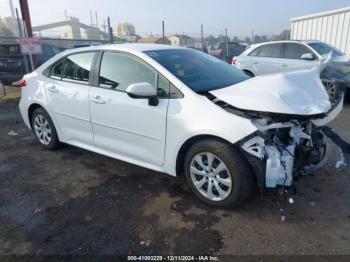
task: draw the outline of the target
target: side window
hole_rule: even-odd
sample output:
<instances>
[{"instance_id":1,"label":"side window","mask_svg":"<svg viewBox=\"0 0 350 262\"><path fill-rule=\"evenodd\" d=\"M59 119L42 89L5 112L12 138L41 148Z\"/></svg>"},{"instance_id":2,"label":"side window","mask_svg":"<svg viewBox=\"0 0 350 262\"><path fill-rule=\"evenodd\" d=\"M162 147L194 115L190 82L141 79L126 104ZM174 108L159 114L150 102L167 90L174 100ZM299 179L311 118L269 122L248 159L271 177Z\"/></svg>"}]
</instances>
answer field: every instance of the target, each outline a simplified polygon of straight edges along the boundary
<instances>
[{"instance_id":1,"label":"side window","mask_svg":"<svg viewBox=\"0 0 350 262\"><path fill-rule=\"evenodd\" d=\"M174 85L170 83L170 99L175 99L182 98L184 97L180 90L174 86Z\"/></svg>"},{"instance_id":2,"label":"side window","mask_svg":"<svg viewBox=\"0 0 350 262\"><path fill-rule=\"evenodd\" d=\"M254 49L250 54L249 52L249 56L258 56L258 54L260 50L260 48L258 48Z\"/></svg>"},{"instance_id":3,"label":"side window","mask_svg":"<svg viewBox=\"0 0 350 262\"><path fill-rule=\"evenodd\" d=\"M63 75L62 80L73 82L77 83L88 84L90 75L91 68L93 61L95 53L93 52L89 52L87 53L81 53L68 56L67 57L65 62Z\"/></svg>"},{"instance_id":4,"label":"side window","mask_svg":"<svg viewBox=\"0 0 350 262\"><path fill-rule=\"evenodd\" d=\"M167 98L174 99L183 98L183 94L172 84L165 78L159 74L158 77L157 93L159 98Z\"/></svg>"},{"instance_id":5,"label":"side window","mask_svg":"<svg viewBox=\"0 0 350 262\"><path fill-rule=\"evenodd\" d=\"M156 83L156 73L150 67L138 60L130 56L125 54L109 52L105 52L103 55L100 69L99 80L99 86L104 88L108 88L120 91L125 91L130 84L144 82L148 82L154 87Z\"/></svg>"},{"instance_id":6,"label":"side window","mask_svg":"<svg viewBox=\"0 0 350 262\"><path fill-rule=\"evenodd\" d=\"M291 43L287 43L286 45L285 43L285 48L284 57L288 59L301 59L302 55L306 53L312 53L311 51L304 46L300 44Z\"/></svg>"},{"instance_id":7,"label":"side window","mask_svg":"<svg viewBox=\"0 0 350 262\"><path fill-rule=\"evenodd\" d=\"M51 78L61 80L65 58L62 59L57 62L52 66L50 72L51 70L50 76Z\"/></svg>"},{"instance_id":8,"label":"side window","mask_svg":"<svg viewBox=\"0 0 350 262\"><path fill-rule=\"evenodd\" d=\"M269 45L262 46L259 55L261 57L279 58L280 58L281 54L281 48L282 44L267 44Z\"/></svg>"},{"instance_id":9,"label":"side window","mask_svg":"<svg viewBox=\"0 0 350 262\"><path fill-rule=\"evenodd\" d=\"M159 98L167 98L169 97L169 93L170 83L167 79L162 76L163 75L158 74L157 92Z\"/></svg>"}]
</instances>

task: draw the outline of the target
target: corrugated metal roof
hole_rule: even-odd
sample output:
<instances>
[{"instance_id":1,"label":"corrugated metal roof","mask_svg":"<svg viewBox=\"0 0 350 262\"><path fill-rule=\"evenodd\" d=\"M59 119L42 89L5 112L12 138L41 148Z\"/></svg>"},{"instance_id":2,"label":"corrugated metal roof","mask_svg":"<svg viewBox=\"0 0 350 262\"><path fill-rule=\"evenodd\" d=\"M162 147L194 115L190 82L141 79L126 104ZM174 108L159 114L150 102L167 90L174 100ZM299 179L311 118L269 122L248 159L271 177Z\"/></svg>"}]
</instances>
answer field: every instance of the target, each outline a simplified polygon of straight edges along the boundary
<instances>
[{"instance_id":1,"label":"corrugated metal roof","mask_svg":"<svg viewBox=\"0 0 350 262\"><path fill-rule=\"evenodd\" d=\"M344 8L333 10L322 12L311 14L303 16L293 18L292 17L290 21L292 22L309 19L312 18L320 17L325 16L342 13L350 11L350 6Z\"/></svg>"}]
</instances>

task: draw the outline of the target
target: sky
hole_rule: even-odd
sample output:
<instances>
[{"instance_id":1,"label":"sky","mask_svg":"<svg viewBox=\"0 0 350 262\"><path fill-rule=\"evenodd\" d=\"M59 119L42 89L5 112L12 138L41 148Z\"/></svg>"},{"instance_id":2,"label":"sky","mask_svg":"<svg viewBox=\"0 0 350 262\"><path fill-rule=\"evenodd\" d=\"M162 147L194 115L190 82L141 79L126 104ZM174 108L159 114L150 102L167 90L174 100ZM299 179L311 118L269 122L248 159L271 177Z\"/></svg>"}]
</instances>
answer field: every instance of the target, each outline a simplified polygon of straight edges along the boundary
<instances>
[{"instance_id":1,"label":"sky","mask_svg":"<svg viewBox=\"0 0 350 262\"><path fill-rule=\"evenodd\" d=\"M290 18L308 14L346 7L350 7L350 0L215 0L100 0L28 0L33 26L64 20L64 11L67 10L68 15L78 17L82 23L90 24L90 10L97 11L100 24L109 15L113 29L121 22L132 22L136 28L136 33L145 36L151 34L161 34L161 21L165 20L165 31L166 35L185 33L196 37L200 37L200 25L203 24L205 37L211 34L217 36L227 28L229 37L237 36L241 37L250 36L253 29L255 34L264 35L278 34L285 29L290 29ZM9 0L0 0L0 16L6 16L10 15ZM18 0L13 0L14 7L19 7Z\"/></svg>"}]
</instances>

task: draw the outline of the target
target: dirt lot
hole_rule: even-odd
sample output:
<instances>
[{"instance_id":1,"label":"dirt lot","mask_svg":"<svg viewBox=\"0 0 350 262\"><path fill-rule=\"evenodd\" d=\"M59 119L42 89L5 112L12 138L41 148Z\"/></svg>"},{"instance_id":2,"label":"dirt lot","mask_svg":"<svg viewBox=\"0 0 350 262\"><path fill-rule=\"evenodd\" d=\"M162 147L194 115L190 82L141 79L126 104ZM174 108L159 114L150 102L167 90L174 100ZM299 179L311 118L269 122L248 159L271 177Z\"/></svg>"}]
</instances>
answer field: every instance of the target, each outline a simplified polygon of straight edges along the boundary
<instances>
[{"instance_id":1,"label":"dirt lot","mask_svg":"<svg viewBox=\"0 0 350 262\"><path fill-rule=\"evenodd\" d=\"M345 167L335 170L335 162L341 157L338 148L332 143L332 153L326 167L316 174L297 181L298 192L295 198L295 204L287 206L288 216L286 222L281 222L280 205L275 191L268 192L263 199L257 194L239 210L219 210L207 207L199 202L178 179L174 178L70 146L66 146L55 152L45 151L26 128L20 118L17 100L0 101L0 254L34 254L49 255L103 254L107 255L120 254L154 254L188 254L192 255L219 254L350 254L350 169ZM332 125L345 141L350 141L350 108L348 104L340 116Z\"/></svg>"}]
</instances>

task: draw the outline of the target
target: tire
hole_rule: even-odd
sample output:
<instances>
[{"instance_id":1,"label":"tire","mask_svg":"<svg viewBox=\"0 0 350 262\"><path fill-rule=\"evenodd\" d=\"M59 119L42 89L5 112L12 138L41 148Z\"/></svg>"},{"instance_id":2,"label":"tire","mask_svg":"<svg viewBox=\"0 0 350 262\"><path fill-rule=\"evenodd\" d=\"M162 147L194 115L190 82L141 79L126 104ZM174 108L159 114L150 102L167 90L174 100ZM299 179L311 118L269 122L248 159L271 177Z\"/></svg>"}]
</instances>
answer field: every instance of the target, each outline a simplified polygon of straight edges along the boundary
<instances>
[{"instance_id":1,"label":"tire","mask_svg":"<svg viewBox=\"0 0 350 262\"><path fill-rule=\"evenodd\" d=\"M212 206L222 208L233 207L237 207L248 199L251 194L254 184L254 177L250 165L240 152L230 144L214 139L209 139L195 143L189 150L186 155L184 165L186 181L193 192L200 200ZM225 165L227 170L219 173L214 171L219 171L220 167L224 167L218 162L221 162ZM206 168L202 168L203 164L210 171L204 174ZM220 186L221 192L226 194L220 194L216 187ZM210 182L212 185L212 190L208 189ZM211 172L208 166L211 166L214 170ZM231 178L231 187L229 190L229 181ZM205 184L202 179L206 179ZM203 184L201 188L198 188L201 184ZM210 161L209 157L214 160ZM208 165L211 161L212 165Z\"/></svg>"},{"instance_id":2,"label":"tire","mask_svg":"<svg viewBox=\"0 0 350 262\"><path fill-rule=\"evenodd\" d=\"M35 135L38 140L42 145L45 148L49 150L53 150L57 149L60 145L60 144L56 129L52 120L48 113L42 108L41 107L36 109L35 110L32 115L31 120L32 128Z\"/></svg>"}]
</instances>

